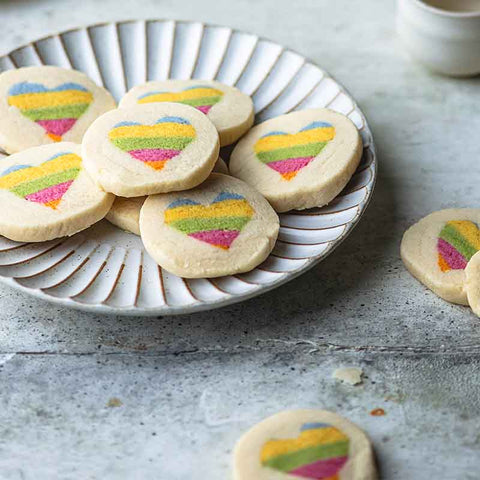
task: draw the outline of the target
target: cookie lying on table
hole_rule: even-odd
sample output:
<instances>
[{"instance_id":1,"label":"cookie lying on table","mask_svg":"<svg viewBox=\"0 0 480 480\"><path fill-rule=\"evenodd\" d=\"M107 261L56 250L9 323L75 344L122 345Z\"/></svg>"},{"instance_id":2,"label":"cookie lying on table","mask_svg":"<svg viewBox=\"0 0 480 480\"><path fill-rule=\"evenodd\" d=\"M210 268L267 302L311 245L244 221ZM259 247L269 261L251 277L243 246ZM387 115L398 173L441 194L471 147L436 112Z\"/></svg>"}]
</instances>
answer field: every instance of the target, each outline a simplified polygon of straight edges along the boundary
<instances>
[{"instance_id":1,"label":"cookie lying on table","mask_svg":"<svg viewBox=\"0 0 480 480\"><path fill-rule=\"evenodd\" d=\"M409 228L405 233L402 240L400 251L403 262L412 275L443 299L453 303L468 305L466 285L466 269L469 262L480 248L480 209L448 209L431 213ZM467 270L473 271L473 267Z\"/></svg>"},{"instance_id":2,"label":"cookie lying on table","mask_svg":"<svg viewBox=\"0 0 480 480\"><path fill-rule=\"evenodd\" d=\"M465 289L467 296L468 302L474 313L478 316L480 316L480 253L477 252L476 254L472 256L465 269L466 279Z\"/></svg>"},{"instance_id":3,"label":"cookie lying on table","mask_svg":"<svg viewBox=\"0 0 480 480\"><path fill-rule=\"evenodd\" d=\"M234 452L234 480L286 480L290 479L335 480L376 480L377 476L373 452L370 441L363 431L346 419L334 413L322 410L293 410L279 413L264 420L245 433L236 444Z\"/></svg>"}]
</instances>

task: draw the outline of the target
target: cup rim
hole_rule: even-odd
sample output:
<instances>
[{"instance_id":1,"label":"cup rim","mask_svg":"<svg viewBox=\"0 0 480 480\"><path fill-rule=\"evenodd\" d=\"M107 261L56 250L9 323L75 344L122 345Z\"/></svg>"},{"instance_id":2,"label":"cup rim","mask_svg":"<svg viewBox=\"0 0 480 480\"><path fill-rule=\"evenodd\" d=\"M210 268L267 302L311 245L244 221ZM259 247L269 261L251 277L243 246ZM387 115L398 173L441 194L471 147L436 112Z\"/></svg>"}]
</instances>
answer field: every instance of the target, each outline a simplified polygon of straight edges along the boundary
<instances>
[{"instance_id":1,"label":"cup rim","mask_svg":"<svg viewBox=\"0 0 480 480\"><path fill-rule=\"evenodd\" d=\"M462 18L480 18L480 8L478 11L466 12L459 12L447 10L437 7L430 5L423 0L413 0L419 7L431 12L445 17Z\"/></svg>"}]
</instances>

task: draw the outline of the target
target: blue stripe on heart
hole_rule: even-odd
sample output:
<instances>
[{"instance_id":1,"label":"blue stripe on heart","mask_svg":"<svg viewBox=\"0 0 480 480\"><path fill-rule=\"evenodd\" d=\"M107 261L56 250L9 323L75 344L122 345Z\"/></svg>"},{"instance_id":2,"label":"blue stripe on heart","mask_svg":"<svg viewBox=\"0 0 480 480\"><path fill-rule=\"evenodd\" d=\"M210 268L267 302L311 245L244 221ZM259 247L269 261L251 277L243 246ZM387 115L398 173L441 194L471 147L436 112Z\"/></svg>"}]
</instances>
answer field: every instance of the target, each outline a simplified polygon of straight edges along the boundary
<instances>
[{"instance_id":1,"label":"blue stripe on heart","mask_svg":"<svg viewBox=\"0 0 480 480\"><path fill-rule=\"evenodd\" d=\"M9 95L17 95L33 93L39 93L60 91L73 90L79 90L87 92L88 91L86 88L79 84L71 82L65 83L58 86L50 89L41 84L35 83L25 82L21 82L11 87L9 91Z\"/></svg>"}]
</instances>

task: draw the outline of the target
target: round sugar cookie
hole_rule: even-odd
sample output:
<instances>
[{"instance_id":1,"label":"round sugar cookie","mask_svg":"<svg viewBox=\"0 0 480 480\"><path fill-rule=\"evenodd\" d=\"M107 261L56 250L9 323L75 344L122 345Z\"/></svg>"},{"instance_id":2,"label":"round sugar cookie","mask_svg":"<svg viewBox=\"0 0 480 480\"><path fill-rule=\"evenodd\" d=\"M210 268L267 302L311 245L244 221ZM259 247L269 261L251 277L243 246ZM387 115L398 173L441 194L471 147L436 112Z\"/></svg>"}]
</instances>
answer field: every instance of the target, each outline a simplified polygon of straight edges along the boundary
<instances>
[{"instance_id":1,"label":"round sugar cookie","mask_svg":"<svg viewBox=\"0 0 480 480\"><path fill-rule=\"evenodd\" d=\"M142 240L147 251L157 263L171 273L187 278L207 278L234 274L249 271L265 260L273 248L279 231L279 218L265 199L256 191L240 180L221 174L214 173L200 186L192 190L148 197L140 212L140 228Z\"/></svg>"},{"instance_id":2,"label":"round sugar cookie","mask_svg":"<svg viewBox=\"0 0 480 480\"><path fill-rule=\"evenodd\" d=\"M468 302L473 312L478 316L480 316L480 252L477 252L472 256L465 269L466 281L465 286Z\"/></svg>"},{"instance_id":3,"label":"round sugar cookie","mask_svg":"<svg viewBox=\"0 0 480 480\"><path fill-rule=\"evenodd\" d=\"M82 151L85 167L104 190L125 197L133 197L189 189L203 182L211 172L218 157L219 149L218 134L214 126L205 115L192 107L175 103L153 103L108 112L97 119L86 132L82 145Z\"/></svg>"},{"instance_id":4,"label":"round sugar cookie","mask_svg":"<svg viewBox=\"0 0 480 480\"><path fill-rule=\"evenodd\" d=\"M400 251L403 262L412 275L439 296L450 302L466 305L468 304L465 288L465 268L472 257L480 248L480 209L448 209L435 212L423 218L407 230L404 235L401 244Z\"/></svg>"},{"instance_id":5,"label":"round sugar cookie","mask_svg":"<svg viewBox=\"0 0 480 480\"><path fill-rule=\"evenodd\" d=\"M352 423L339 415L324 410L293 410L279 413L264 420L245 433L236 444L234 451L234 480L303 480L307 479L324 480L377 480L376 466L372 446L366 434Z\"/></svg>"},{"instance_id":6,"label":"round sugar cookie","mask_svg":"<svg viewBox=\"0 0 480 480\"><path fill-rule=\"evenodd\" d=\"M143 196L141 197L131 197L133 198L116 197L116 198L106 218L112 224L128 232L140 235L139 221L140 211L147 196ZM228 174L228 168L224 160L219 157L212 172Z\"/></svg>"},{"instance_id":7,"label":"round sugar cookie","mask_svg":"<svg viewBox=\"0 0 480 480\"><path fill-rule=\"evenodd\" d=\"M362 153L362 143L361 138L354 124L345 116L327 109L313 109L295 112L268 120L254 127L238 142L231 155L229 167L231 175L240 178L254 187L271 203L275 210L279 212L323 206L335 198L346 185L358 166Z\"/></svg>"},{"instance_id":8,"label":"round sugar cookie","mask_svg":"<svg viewBox=\"0 0 480 480\"><path fill-rule=\"evenodd\" d=\"M91 123L98 117L116 106L113 98L107 90L98 86L84 74L78 71L49 66L27 67L6 71L0 75L0 146L10 154L35 146L63 141L80 143L85 132Z\"/></svg>"},{"instance_id":9,"label":"round sugar cookie","mask_svg":"<svg viewBox=\"0 0 480 480\"><path fill-rule=\"evenodd\" d=\"M157 102L176 102L191 106L203 113L210 119L218 130L221 146L230 145L240 138L253 125L254 117L254 107L251 98L236 88L215 81L193 79L195 80L177 80L153 81L132 88L121 100L119 106L121 108L133 106L139 104L147 104Z\"/></svg>"},{"instance_id":10,"label":"round sugar cookie","mask_svg":"<svg viewBox=\"0 0 480 480\"><path fill-rule=\"evenodd\" d=\"M33 147L3 159L0 168L0 234L12 240L26 242L38 242L71 235L88 227L103 218L109 210L115 197L103 191L97 186L83 167L80 150L80 145L69 142L61 142L56 144Z\"/></svg>"}]
</instances>

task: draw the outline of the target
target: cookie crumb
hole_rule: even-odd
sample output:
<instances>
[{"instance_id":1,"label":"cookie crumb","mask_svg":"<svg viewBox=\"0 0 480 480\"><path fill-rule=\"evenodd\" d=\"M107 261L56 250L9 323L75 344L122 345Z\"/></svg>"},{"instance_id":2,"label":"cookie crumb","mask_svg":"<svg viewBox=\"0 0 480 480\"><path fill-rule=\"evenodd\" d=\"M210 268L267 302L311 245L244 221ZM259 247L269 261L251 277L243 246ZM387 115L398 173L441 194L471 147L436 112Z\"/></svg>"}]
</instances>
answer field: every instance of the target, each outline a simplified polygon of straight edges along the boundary
<instances>
[{"instance_id":1,"label":"cookie crumb","mask_svg":"<svg viewBox=\"0 0 480 480\"><path fill-rule=\"evenodd\" d=\"M353 386L357 385L362 383L362 379L363 371L361 368L353 367L342 368L336 369L333 373L332 377L343 382Z\"/></svg>"},{"instance_id":2,"label":"cookie crumb","mask_svg":"<svg viewBox=\"0 0 480 480\"><path fill-rule=\"evenodd\" d=\"M110 398L106 406L111 408L114 407L119 407L123 405L123 403L119 398L113 397L111 398Z\"/></svg>"}]
</instances>

